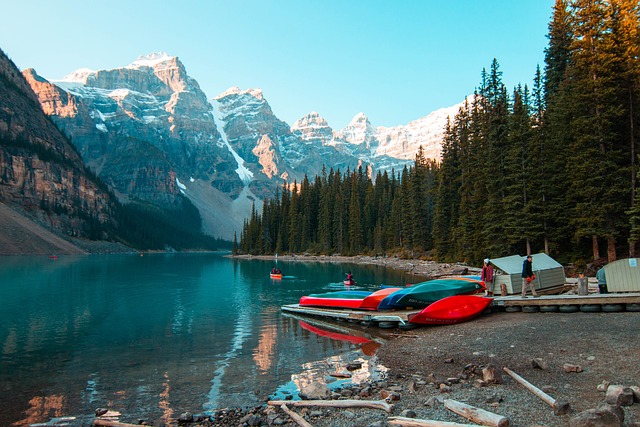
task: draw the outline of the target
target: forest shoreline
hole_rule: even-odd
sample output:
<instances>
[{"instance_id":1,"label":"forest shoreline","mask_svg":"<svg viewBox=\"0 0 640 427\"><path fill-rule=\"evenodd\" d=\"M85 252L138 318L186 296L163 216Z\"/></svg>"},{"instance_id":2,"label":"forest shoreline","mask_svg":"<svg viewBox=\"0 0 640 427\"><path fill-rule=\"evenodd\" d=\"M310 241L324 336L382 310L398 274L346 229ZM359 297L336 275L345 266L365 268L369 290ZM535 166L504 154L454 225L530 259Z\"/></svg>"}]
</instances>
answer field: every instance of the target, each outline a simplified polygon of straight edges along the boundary
<instances>
[{"instance_id":1,"label":"forest shoreline","mask_svg":"<svg viewBox=\"0 0 640 427\"><path fill-rule=\"evenodd\" d=\"M418 276L426 280L455 275L472 274L480 274L481 267L470 266L463 263L443 263L429 260L413 259L407 259L396 257L359 255L355 256L329 255L313 255L305 254L299 255L291 254L289 255L229 255L233 258L242 259L266 260L294 262L349 263L367 265L377 265L390 268L410 274Z\"/></svg>"}]
</instances>

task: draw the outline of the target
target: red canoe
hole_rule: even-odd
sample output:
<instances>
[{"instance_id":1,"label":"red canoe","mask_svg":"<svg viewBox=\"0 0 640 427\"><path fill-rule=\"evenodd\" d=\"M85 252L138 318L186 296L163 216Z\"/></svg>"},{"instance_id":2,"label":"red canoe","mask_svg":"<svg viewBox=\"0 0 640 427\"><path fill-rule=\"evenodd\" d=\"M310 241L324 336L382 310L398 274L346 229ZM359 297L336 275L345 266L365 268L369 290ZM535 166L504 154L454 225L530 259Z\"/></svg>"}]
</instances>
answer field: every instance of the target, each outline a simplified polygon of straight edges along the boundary
<instances>
[{"instance_id":1,"label":"red canoe","mask_svg":"<svg viewBox=\"0 0 640 427\"><path fill-rule=\"evenodd\" d=\"M273 279L281 279L283 278L283 274L270 273L270 278Z\"/></svg>"},{"instance_id":2,"label":"red canoe","mask_svg":"<svg viewBox=\"0 0 640 427\"><path fill-rule=\"evenodd\" d=\"M409 319L409 323L434 325L445 324L452 324L464 322L470 320L479 315L493 302L493 298L487 298L479 296L461 295L457 295L444 298L431 304L414 316Z\"/></svg>"},{"instance_id":3,"label":"red canoe","mask_svg":"<svg viewBox=\"0 0 640 427\"><path fill-rule=\"evenodd\" d=\"M360 309L369 310L377 310L380 303L383 299L392 293L402 288L384 288L370 294L369 296L365 297L359 307Z\"/></svg>"},{"instance_id":4,"label":"red canoe","mask_svg":"<svg viewBox=\"0 0 640 427\"><path fill-rule=\"evenodd\" d=\"M365 298L372 294L370 293L372 292L355 290L347 290L343 291L338 291L319 294L311 294L307 296L301 296L299 304L301 306L311 306L337 308L350 308L355 309L359 308Z\"/></svg>"}]
</instances>

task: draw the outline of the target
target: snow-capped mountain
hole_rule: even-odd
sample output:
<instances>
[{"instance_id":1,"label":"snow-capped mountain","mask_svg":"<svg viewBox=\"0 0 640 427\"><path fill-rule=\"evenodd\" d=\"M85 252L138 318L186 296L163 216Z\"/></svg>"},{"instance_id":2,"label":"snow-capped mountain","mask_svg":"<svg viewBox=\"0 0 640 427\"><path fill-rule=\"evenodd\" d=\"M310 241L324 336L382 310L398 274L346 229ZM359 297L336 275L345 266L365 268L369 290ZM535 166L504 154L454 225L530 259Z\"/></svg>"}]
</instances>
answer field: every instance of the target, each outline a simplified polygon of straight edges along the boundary
<instances>
[{"instance_id":1,"label":"snow-capped mountain","mask_svg":"<svg viewBox=\"0 0 640 427\"><path fill-rule=\"evenodd\" d=\"M390 128L374 127L362 112L343 129L335 130L317 113L310 113L291 126L277 118L260 89L231 88L209 100L195 79L191 78L178 58L162 52L140 57L124 67L108 70L79 69L59 80L47 81L31 69L23 72L38 97L45 112L70 136L86 163L109 185L123 201L141 201L169 209L182 202L184 195L198 208L203 219L205 232L214 236L229 239L240 229L253 204L259 209L262 199L272 196L286 182L300 181L306 174L311 179L321 172L323 165L342 170L362 166L370 171L398 169L412 162L421 144L428 155L439 156L441 135L448 113L455 114L457 106L440 110L406 125Z\"/></svg>"}]
</instances>

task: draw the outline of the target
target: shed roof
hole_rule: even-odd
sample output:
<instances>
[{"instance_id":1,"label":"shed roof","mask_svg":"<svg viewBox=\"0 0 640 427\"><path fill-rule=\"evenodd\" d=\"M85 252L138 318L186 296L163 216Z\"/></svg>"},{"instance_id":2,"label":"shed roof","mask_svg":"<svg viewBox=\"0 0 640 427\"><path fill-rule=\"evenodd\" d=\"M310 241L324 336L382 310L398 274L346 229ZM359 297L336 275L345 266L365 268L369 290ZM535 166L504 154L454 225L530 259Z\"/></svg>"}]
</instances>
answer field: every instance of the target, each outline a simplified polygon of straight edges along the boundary
<instances>
[{"instance_id":1,"label":"shed roof","mask_svg":"<svg viewBox=\"0 0 640 427\"><path fill-rule=\"evenodd\" d=\"M508 274L517 274L522 272L522 265L526 256L514 255L506 257L489 260L497 268ZM532 263L533 271L549 270L556 268L563 268L561 264L556 261L545 253L532 254Z\"/></svg>"}]
</instances>

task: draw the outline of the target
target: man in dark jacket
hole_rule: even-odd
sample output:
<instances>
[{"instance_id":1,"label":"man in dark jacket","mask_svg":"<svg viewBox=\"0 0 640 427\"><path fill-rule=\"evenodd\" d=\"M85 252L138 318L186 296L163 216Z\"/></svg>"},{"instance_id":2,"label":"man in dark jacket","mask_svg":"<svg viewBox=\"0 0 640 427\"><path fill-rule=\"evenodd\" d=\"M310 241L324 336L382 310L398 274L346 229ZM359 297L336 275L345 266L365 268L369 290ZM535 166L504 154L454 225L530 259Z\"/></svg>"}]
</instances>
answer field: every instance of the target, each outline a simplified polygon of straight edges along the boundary
<instances>
[{"instance_id":1,"label":"man in dark jacket","mask_svg":"<svg viewBox=\"0 0 640 427\"><path fill-rule=\"evenodd\" d=\"M540 296L536 293L534 284L535 276L532 270L532 256L528 254L523 263L522 274L522 298L527 298L526 294L527 292L527 287L530 287L533 297L537 297Z\"/></svg>"}]
</instances>

